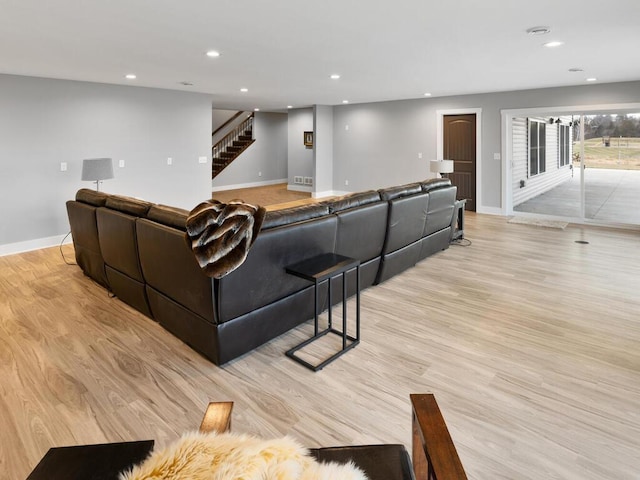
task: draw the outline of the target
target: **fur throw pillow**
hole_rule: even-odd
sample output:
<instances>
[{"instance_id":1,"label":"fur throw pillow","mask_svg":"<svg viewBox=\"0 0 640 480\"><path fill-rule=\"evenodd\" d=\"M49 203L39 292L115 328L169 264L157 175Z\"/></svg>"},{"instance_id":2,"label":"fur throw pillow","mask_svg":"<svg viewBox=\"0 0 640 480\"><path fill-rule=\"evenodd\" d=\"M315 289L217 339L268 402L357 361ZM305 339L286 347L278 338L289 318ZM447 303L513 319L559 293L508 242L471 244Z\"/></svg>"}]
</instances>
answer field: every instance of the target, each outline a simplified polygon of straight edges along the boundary
<instances>
[{"instance_id":1,"label":"fur throw pillow","mask_svg":"<svg viewBox=\"0 0 640 480\"><path fill-rule=\"evenodd\" d=\"M266 211L263 207L247 204L237 200L225 204L215 200L210 200L200 204L191 211L186 222L187 242L194 253L200 267L207 276L219 279L236 269L244 262L251 246L256 239L262 225Z\"/></svg>"},{"instance_id":2,"label":"fur throw pillow","mask_svg":"<svg viewBox=\"0 0 640 480\"><path fill-rule=\"evenodd\" d=\"M120 480L366 480L365 474L351 463L343 465L332 463L319 463L309 456L306 450L290 437L270 440L264 440L246 435L213 432L209 433L194 432L185 435L175 443L160 451L152 452L148 458L130 471L121 473Z\"/></svg>"}]
</instances>

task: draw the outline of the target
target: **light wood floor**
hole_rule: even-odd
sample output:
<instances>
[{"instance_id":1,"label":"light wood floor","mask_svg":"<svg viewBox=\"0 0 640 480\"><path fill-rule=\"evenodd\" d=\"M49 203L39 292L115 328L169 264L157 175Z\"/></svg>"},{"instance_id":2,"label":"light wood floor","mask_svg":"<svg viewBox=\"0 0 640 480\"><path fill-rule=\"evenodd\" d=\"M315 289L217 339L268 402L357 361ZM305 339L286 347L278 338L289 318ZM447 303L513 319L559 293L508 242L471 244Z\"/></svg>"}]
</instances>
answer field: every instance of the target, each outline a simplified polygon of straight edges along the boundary
<instances>
[{"instance_id":1,"label":"light wood floor","mask_svg":"<svg viewBox=\"0 0 640 480\"><path fill-rule=\"evenodd\" d=\"M311 332L309 323L219 369L147 318L106 294L105 290L82 275L78 267L65 265L56 248L0 258L0 478L23 479L50 447L55 446L154 438L162 445L197 427L208 400L234 400L233 430L267 436L290 434L309 446L411 441L409 392L434 392L470 479L640 479L640 242L637 232L570 226L564 230L509 224L505 218L469 214L465 235L474 242L470 247L453 246L383 284L362 292L362 343L321 372L313 373L285 357L284 352Z\"/></svg>"},{"instance_id":2,"label":"light wood floor","mask_svg":"<svg viewBox=\"0 0 640 480\"><path fill-rule=\"evenodd\" d=\"M287 190L287 183L278 184L247 188L213 192L211 197L222 202L226 202L239 199L245 202L263 206L268 210L276 210L303 205L316 202L331 197L313 198L310 193Z\"/></svg>"}]
</instances>

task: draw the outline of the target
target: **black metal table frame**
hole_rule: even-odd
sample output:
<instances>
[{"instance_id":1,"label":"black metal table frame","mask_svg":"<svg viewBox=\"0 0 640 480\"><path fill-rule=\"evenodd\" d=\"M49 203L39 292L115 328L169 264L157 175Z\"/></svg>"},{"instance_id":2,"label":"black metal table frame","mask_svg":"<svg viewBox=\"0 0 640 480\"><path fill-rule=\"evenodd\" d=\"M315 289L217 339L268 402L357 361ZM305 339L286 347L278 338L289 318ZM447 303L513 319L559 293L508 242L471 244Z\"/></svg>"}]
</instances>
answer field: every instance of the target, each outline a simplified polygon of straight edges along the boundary
<instances>
[{"instance_id":1,"label":"black metal table frame","mask_svg":"<svg viewBox=\"0 0 640 480\"><path fill-rule=\"evenodd\" d=\"M357 345L360 340L360 264L359 260L335 254L324 254L285 268L288 273L305 279L314 282L314 336L287 351L286 355L306 367L314 371L320 370ZM313 365L295 354L296 352L318 339L329 333L336 334L342 336L342 349L337 352L317 365ZM346 274L355 269L356 276L356 333L355 337L348 334L347 329L347 281ZM342 274L342 331L333 328L332 311L332 293L331 280ZM327 319L327 328L319 331L319 298L318 287L322 282L327 282L327 298L328 302ZM305 267L315 263L320 266L318 271L305 271Z\"/></svg>"},{"instance_id":2,"label":"black metal table frame","mask_svg":"<svg viewBox=\"0 0 640 480\"><path fill-rule=\"evenodd\" d=\"M456 200L454 206L454 216L452 224L452 230L451 241L460 240L464 238L464 214L466 203L466 199L462 199L460 200Z\"/></svg>"}]
</instances>

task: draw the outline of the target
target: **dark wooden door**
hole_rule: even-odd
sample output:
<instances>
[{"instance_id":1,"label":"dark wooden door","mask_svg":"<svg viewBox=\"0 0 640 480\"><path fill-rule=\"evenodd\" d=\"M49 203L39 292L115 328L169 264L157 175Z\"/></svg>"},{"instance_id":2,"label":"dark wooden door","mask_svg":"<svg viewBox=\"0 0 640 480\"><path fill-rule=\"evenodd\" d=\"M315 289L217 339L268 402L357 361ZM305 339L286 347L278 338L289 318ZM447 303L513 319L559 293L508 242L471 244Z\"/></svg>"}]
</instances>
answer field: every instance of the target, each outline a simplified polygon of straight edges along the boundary
<instances>
[{"instance_id":1,"label":"dark wooden door","mask_svg":"<svg viewBox=\"0 0 640 480\"><path fill-rule=\"evenodd\" d=\"M448 175L453 184L457 186L457 199L467 199L465 210L476 211L476 114L466 114L464 115L445 115L443 123L443 158L454 160L454 172Z\"/></svg>"}]
</instances>

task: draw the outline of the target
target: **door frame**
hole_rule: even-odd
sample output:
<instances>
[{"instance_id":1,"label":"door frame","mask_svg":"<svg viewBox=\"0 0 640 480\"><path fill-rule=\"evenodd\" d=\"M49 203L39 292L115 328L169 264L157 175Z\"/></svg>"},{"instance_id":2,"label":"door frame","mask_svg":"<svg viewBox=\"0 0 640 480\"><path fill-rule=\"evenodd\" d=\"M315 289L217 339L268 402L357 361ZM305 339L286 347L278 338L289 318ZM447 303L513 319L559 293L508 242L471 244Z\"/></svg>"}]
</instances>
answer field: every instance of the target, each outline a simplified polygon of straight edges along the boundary
<instances>
[{"instance_id":1,"label":"door frame","mask_svg":"<svg viewBox=\"0 0 640 480\"><path fill-rule=\"evenodd\" d=\"M618 104L607 104L587 105L536 107L513 109L501 109L502 153L502 209L502 216L514 216L511 183L513 161L512 157L513 129L512 121L514 117L547 115L546 114L560 115L565 114L572 115L587 115L616 110L633 110L640 111L640 103L622 103ZM588 219L566 218L565 220L575 223L598 223ZM526 216L545 216L540 214L527 214Z\"/></svg>"},{"instance_id":2,"label":"door frame","mask_svg":"<svg viewBox=\"0 0 640 480\"><path fill-rule=\"evenodd\" d=\"M458 109L440 109L436 110L437 124L436 135L437 133L437 148L436 159L443 159L444 143L443 139L444 131L444 116L449 115L458 115L475 114L476 118L476 170L475 174L476 186L476 213L495 213L494 209L489 209L484 207L481 202L482 196L481 182L482 173L482 150L481 146L482 140L482 108L460 108Z\"/></svg>"}]
</instances>

